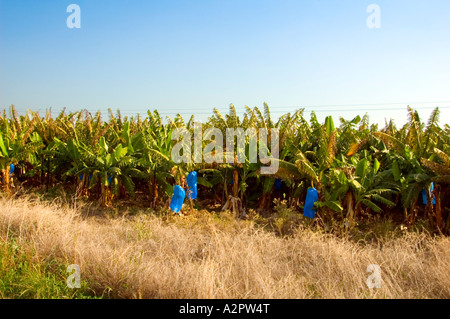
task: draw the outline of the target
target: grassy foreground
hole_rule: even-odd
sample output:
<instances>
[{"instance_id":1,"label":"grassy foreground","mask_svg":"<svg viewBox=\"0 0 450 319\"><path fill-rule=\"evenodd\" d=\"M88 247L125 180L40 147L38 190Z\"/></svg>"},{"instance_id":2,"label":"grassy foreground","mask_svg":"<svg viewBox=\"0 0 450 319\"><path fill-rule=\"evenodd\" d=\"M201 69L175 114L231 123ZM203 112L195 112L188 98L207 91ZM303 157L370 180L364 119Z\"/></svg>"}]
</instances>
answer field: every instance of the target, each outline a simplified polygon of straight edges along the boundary
<instances>
[{"instance_id":1,"label":"grassy foreground","mask_svg":"<svg viewBox=\"0 0 450 319\"><path fill-rule=\"evenodd\" d=\"M67 207L26 197L18 199L0 199L0 298L96 298L100 297L121 298L450 298L450 239L445 237L433 237L422 232L405 232L399 236L387 236L372 242L357 241L311 229L301 224L289 237L280 237L259 227L252 221L236 220L225 213L221 216L203 211L187 216L144 214L116 217L95 215L87 216ZM66 267L71 264L78 264L81 269L82 289L66 288ZM381 266L381 289L368 289L366 282L368 277L367 268L371 263Z\"/></svg>"}]
</instances>

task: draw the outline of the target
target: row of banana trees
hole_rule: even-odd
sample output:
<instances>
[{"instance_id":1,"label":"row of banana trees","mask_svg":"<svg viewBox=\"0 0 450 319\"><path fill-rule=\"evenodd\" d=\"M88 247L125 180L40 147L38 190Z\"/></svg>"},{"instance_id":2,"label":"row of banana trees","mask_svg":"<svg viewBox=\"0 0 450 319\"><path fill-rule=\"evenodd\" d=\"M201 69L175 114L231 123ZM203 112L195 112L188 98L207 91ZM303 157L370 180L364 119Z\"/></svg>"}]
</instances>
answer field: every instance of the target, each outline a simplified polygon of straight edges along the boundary
<instances>
[{"instance_id":1,"label":"row of banana trees","mask_svg":"<svg viewBox=\"0 0 450 319\"><path fill-rule=\"evenodd\" d=\"M279 170L273 175L261 175L262 162L252 163L249 159L249 143L246 139L245 161L232 163L174 163L171 154L177 140L171 138L175 129L183 128L195 135L197 125L193 115L187 123L179 114L174 118L162 118L158 111L148 111L146 117L122 117L119 109L115 114L109 109L109 119L104 121L100 112L92 114L86 110L68 113L64 110L54 119L48 111L43 117L33 110L19 116L13 105L0 116L0 163L2 187L6 193L12 193L18 184L31 187L44 185L48 189L59 182L74 191L75 196L87 196L99 200L104 206L112 206L117 198L134 197L137 193L144 194L149 206L153 208L166 204L172 194L174 185L186 186L185 178L190 171L198 171L199 196L197 203L216 204L236 210L238 214L245 214L246 209L255 208L266 212L271 210L276 197L284 198L293 209L301 209L309 186L317 189L320 198L315 205L322 219L335 218L352 224L356 219L375 214L392 214L400 212L407 223L412 224L419 218L426 217L433 229L448 233L450 229L449 207L450 157L449 126L439 127L439 108L433 111L427 123L422 122L417 111L407 107L408 122L398 129L392 120L382 128L370 123L367 115L348 120L342 118L336 127L332 117L327 117L324 123L319 122L313 111L309 120L303 117L303 108L284 115L276 120L272 119L268 105L264 104L263 110L247 107L242 118L238 116L234 106L230 106L229 114L222 115L216 108L206 123L202 123L202 131L216 127L226 136L226 128L258 129L277 130L279 135ZM421 192L426 192L427 204L422 201ZM14 174L10 175L11 163L15 166ZM202 146L212 142L204 138ZM433 182L434 190L429 189Z\"/></svg>"}]
</instances>

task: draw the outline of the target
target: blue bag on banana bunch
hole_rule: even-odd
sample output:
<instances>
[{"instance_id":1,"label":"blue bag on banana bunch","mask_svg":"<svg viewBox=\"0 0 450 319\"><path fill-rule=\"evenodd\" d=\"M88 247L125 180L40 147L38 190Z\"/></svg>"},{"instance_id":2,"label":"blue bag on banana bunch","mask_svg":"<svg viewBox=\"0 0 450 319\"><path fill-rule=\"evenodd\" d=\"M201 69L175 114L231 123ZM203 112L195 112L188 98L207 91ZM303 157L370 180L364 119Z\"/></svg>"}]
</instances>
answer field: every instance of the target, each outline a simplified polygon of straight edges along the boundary
<instances>
[{"instance_id":1,"label":"blue bag on banana bunch","mask_svg":"<svg viewBox=\"0 0 450 319\"><path fill-rule=\"evenodd\" d=\"M189 173L186 179L188 187L187 191L188 193L188 199L192 199L192 200L197 198L197 172L195 171Z\"/></svg>"},{"instance_id":2,"label":"blue bag on banana bunch","mask_svg":"<svg viewBox=\"0 0 450 319\"><path fill-rule=\"evenodd\" d=\"M424 206L425 205L427 205L427 193L425 189L423 189L421 193L422 193L422 198ZM434 183L432 182L430 188L431 193L434 189ZM433 201L433 205L435 205L436 204L434 195L432 199Z\"/></svg>"},{"instance_id":3,"label":"blue bag on banana bunch","mask_svg":"<svg viewBox=\"0 0 450 319\"><path fill-rule=\"evenodd\" d=\"M185 197L185 191L181 186L177 185L175 185L173 194L170 205L171 210L175 213L177 213L181 210Z\"/></svg>"},{"instance_id":4,"label":"blue bag on banana bunch","mask_svg":"<svg viewBox=\"0 0 450 319\"><path fill-rule=\"evenodd\" d=\"M280 179L276 179L274 185L275 183L275 186L277 190L281 190L282 186L282 180Z\"/></svg>"},{"instance_id":5,"label":"blue bag on banana bunch","mask_svg":"<svg viewBox=\"0 0 450 319\"><path fill-rule=\"evenodd\" d=\"M316 189L312 187L310 187L307 192L307 194L304 207L304 216L313 219L315 216L315 211L313 208L314 204L318 199L318 193Z\"/></svg>"}]
</instances>

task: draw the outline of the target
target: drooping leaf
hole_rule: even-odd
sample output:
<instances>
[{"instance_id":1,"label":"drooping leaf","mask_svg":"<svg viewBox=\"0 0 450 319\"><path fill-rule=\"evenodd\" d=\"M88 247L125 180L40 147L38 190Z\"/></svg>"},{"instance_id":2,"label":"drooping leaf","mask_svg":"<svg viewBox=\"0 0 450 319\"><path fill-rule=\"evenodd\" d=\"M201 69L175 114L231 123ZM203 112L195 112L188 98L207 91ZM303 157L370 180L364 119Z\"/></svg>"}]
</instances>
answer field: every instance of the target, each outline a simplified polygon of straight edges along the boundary
<instances>
[{"instance_id":1,"label":"drooping leaf","mask_svg":"<svg viewBox=\"0 0 450 319\"><path fill-rule=\"evenodd\" d=\"M403 207L410 208L412 204L416 201L422 189L422 186L417 183L410 183L402 194L402 198L401 199Z\"/></svg>"},{"instance_id":2,"label":"drooping leaf","mask_svg":"<svg viewBox=\"0 0 450 319\"><path fill-rule=\"evenodd\" d=\"M128 194L130 194L133 198L135 195L135 185L130 177L126 176L127 175L123 175L122 174L121 179L126 190Z\"/></svg>"},{"instance_id":3,"label":"drooping leaf","mask_svg":"<svg viewBox=\"0 0 450 319\"><path fill-rule=\"evenodd\" d=\"M315 206L319 208L322 207L327 207L331 209L336 212L341 212L343 211L343 207L341 205L339 201L328 201L322 202L316 201L314 205Z\"/></svg>"},{"instance_id":4,"label":"drooping leaf","mask_svg":"<svg viewBox=\"0 0 450 319\"><path fill-rule=\"evenodd\" d=\"M0 135L0 148L1 152L0 156L3 157L8 157L8 152L5 145L2 135L1 133Z\"/></svg>"},{"instance_id":5,"label":"drooping leaf","mask_svg":"<svg viewBox=\"0 0 450 319\"><path fill-rule=\"evenodd\" d=\"M368 207L372 210L378 213L382 212L381 211L381 208L371 201L366 199L362 199L361 202L361 203Z\"/></svg>"},{"instance_id":6,"label":"drooping leaf","mask_svg":"<svg viewBox=\"0 0 450 319\"><path fill-rule=\"evenodd\" d=\"M400 171L398 162L395 160L394 159L392 166L392 171L394 178L395 181L400 181L401 176L401 172Z\"/></svg>"},{"instance_id":7,"label":"drooping leaf","mask_svg":"<svg viewBox=\"0 0 450 319\"><path fill-rule=\"evenodd\" d=\"M214 186L213 184L208 181L203 177L197 177L197 183L200 185L204 186L208 188L213 188Z\"/></svg>"},{"instance_id":8,"label":"drooping leaf","mask_svg":"<svg viewBox=\"0 0 450 319\"><path fill-rule=\"evenodd\" d=\"M377 194L373 194L372 196L371 194L371 199L382 203L387 206L392 207L396 206L395 205L395 203L386 198L382 196Z\"/></svg>"},{"instance_id":9,"label":"drooping leaf","mask_svg":"<svg viewBox=\"0 0 450 319\"><path fill-rule=\"evenodd\" d=\"M276 179L274 178L269 177L265 179L263 186L263 191L265 194L269 193L272 189L274 185Z\"/></svg>"}]
</instances>

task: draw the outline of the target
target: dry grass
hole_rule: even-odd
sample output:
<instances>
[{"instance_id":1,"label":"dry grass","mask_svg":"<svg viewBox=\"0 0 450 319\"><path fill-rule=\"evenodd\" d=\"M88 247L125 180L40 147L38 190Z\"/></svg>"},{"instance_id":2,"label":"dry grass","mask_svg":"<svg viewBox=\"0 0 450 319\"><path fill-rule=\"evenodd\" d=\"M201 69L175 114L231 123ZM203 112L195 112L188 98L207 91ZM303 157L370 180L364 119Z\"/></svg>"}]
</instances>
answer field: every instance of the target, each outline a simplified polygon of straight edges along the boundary
<instances>
[{"instance_id":1,"label":"dry grass","mask_svg":"<svg viewBox=\"0 0 450 319\"><path fill-rule=\"evenodd\" d=\"M82 279L89 281L99 294L107 290L111 297L130 298L450 298L450 238L432 238L426 234L407 233L401 238L386 240L380 245L362 244L305 229L298 231L292 238L284 239L258 229L249 222L216 219L206 212L199 212L196 216L158 217L146 215L130 218L83 218L73 210L46 203L33 202L28 199L12 200L0 199L0 234L2 238L11 237L39 263L55 258L67 264L78 264L81 268ZM381 289L369 289L365 283L369 275L366 271L369 264L378 264L382 268Z\"/></svg>"}]
</instances>

